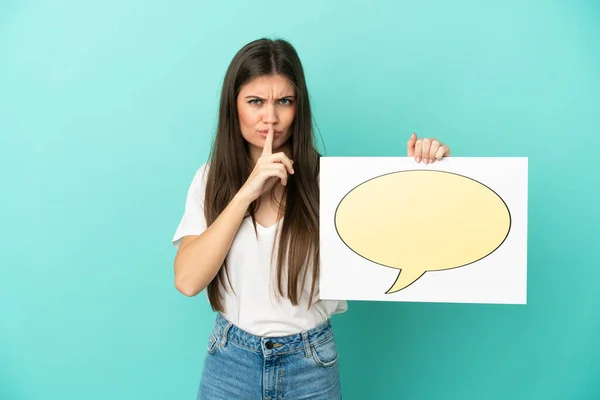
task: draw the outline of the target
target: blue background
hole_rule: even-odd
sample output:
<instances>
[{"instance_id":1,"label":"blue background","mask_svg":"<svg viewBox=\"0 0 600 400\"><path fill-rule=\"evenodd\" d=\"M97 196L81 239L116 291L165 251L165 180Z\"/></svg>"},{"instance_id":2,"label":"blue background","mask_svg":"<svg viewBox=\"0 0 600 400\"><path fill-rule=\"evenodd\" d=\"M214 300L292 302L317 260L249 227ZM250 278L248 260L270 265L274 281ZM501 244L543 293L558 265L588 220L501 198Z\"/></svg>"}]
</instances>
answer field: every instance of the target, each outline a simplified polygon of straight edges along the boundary
<instances>
[{"instance_id":1,"label":"blue background","mask_svg":"<svg viewBox=\"0 0 600 400\"><path fill-rule=\"evenodd\" d=\"M207 339L214 317L203 295L188 299L174 289L170 240L183 211L186 190L197 167L206 160L215 127L220 86L228 63L242 45L261 36L290 39L302 57L325 156L404 156L405 142L413 131L449 143L455 156L529 156L529 245L528 302L526 306L351 302L348 313L333 318L341 355L342 382L345 399L600 399L600 318L598 229L599 217L600 3L593 1L380 1L230 2L110 0L101 2L4 0L0 5L0 399L191 399L195 396Z\"/></svg>"}]
</instances>

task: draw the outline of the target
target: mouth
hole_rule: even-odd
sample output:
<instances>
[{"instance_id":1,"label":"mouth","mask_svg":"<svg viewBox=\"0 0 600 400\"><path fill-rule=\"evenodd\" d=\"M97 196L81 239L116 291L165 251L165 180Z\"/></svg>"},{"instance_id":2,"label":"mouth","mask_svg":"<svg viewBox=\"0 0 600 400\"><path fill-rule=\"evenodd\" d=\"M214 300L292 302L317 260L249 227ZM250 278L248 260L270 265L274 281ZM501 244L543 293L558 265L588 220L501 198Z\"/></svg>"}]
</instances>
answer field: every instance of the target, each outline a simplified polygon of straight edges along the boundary
<instances>
[{"instance_id":1,"label":"mouth","mask_svg":"<svg viewBox=\"0 0 600 400\"><path fill-rule=\"evenodd\" d=\"M258 132L261 136L266 138L268 134L268 130L266 129L262 129L264 130L258 130ZM274 131L274 137L280 136L282 132L283 131L275 130Z\"/></svg>"}]
</instances>

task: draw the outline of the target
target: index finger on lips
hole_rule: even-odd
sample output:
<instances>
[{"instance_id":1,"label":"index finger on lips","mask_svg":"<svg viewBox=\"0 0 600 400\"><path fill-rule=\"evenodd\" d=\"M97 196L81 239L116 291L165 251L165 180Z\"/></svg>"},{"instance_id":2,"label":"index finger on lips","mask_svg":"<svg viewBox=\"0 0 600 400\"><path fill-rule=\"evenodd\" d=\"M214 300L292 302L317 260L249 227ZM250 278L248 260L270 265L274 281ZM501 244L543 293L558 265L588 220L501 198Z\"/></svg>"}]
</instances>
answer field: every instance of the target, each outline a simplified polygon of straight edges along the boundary
<instances>
[{"instance_id":1,"label":"index finger on lips","mask_svg":"<svg viewBox=\"0 0 600 400\"><path fill-rule=\"evenodd\" d=\"M274 131L273 125L272 124L269 128L266 139L264 144L263 149L262 155L268 155L272 154L272 145L273 141Z\"/></svg>"}]
</instances>

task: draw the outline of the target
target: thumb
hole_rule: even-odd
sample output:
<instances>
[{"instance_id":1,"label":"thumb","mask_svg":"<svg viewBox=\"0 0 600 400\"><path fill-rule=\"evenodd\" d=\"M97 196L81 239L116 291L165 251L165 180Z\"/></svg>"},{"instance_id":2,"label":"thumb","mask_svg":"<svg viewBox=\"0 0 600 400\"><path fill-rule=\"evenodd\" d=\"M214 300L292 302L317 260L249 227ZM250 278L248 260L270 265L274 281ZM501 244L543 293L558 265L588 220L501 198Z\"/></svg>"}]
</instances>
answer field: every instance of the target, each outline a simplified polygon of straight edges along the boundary
<instances>
[{"instance_id":1,"label":"thumb","mask_svg":"<svg viewBox=\"0 0 600 400\"><path fill-rule=\"evenodd\" d=\"M407 143L407 155L410 156L414 156L415 148L415 144L417 140L417 136L416 133L413 133Z\"/></svg>"}]
</instances>

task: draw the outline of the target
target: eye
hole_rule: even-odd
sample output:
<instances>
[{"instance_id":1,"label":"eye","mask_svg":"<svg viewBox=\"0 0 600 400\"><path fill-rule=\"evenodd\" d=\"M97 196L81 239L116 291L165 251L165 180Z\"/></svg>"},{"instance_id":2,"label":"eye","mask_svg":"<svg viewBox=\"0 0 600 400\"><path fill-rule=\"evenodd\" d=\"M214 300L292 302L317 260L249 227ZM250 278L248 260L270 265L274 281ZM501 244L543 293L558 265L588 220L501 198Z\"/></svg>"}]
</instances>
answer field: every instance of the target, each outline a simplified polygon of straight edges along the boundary
<instances>
[{"instance_id":1,"label":"eye","mask_svg":"<svg viewBox=\"0 0 600 400\"><path fill-rule=\"evenodd\" d=\"M288 98L285 98L280 100L280 103L284 105L290 105L294 102L292 100Z\"/></svg>"},{"instance_id":2,"label":"eye","mask_svg":"<svg viewBox=\"0 0 600 400\"><path fill-rule=\"evenodd\" d=\"M252 99L247 103L254 105L259 105L261 104L261 100L259 99Z\"/></svg>"}]
</instances>

